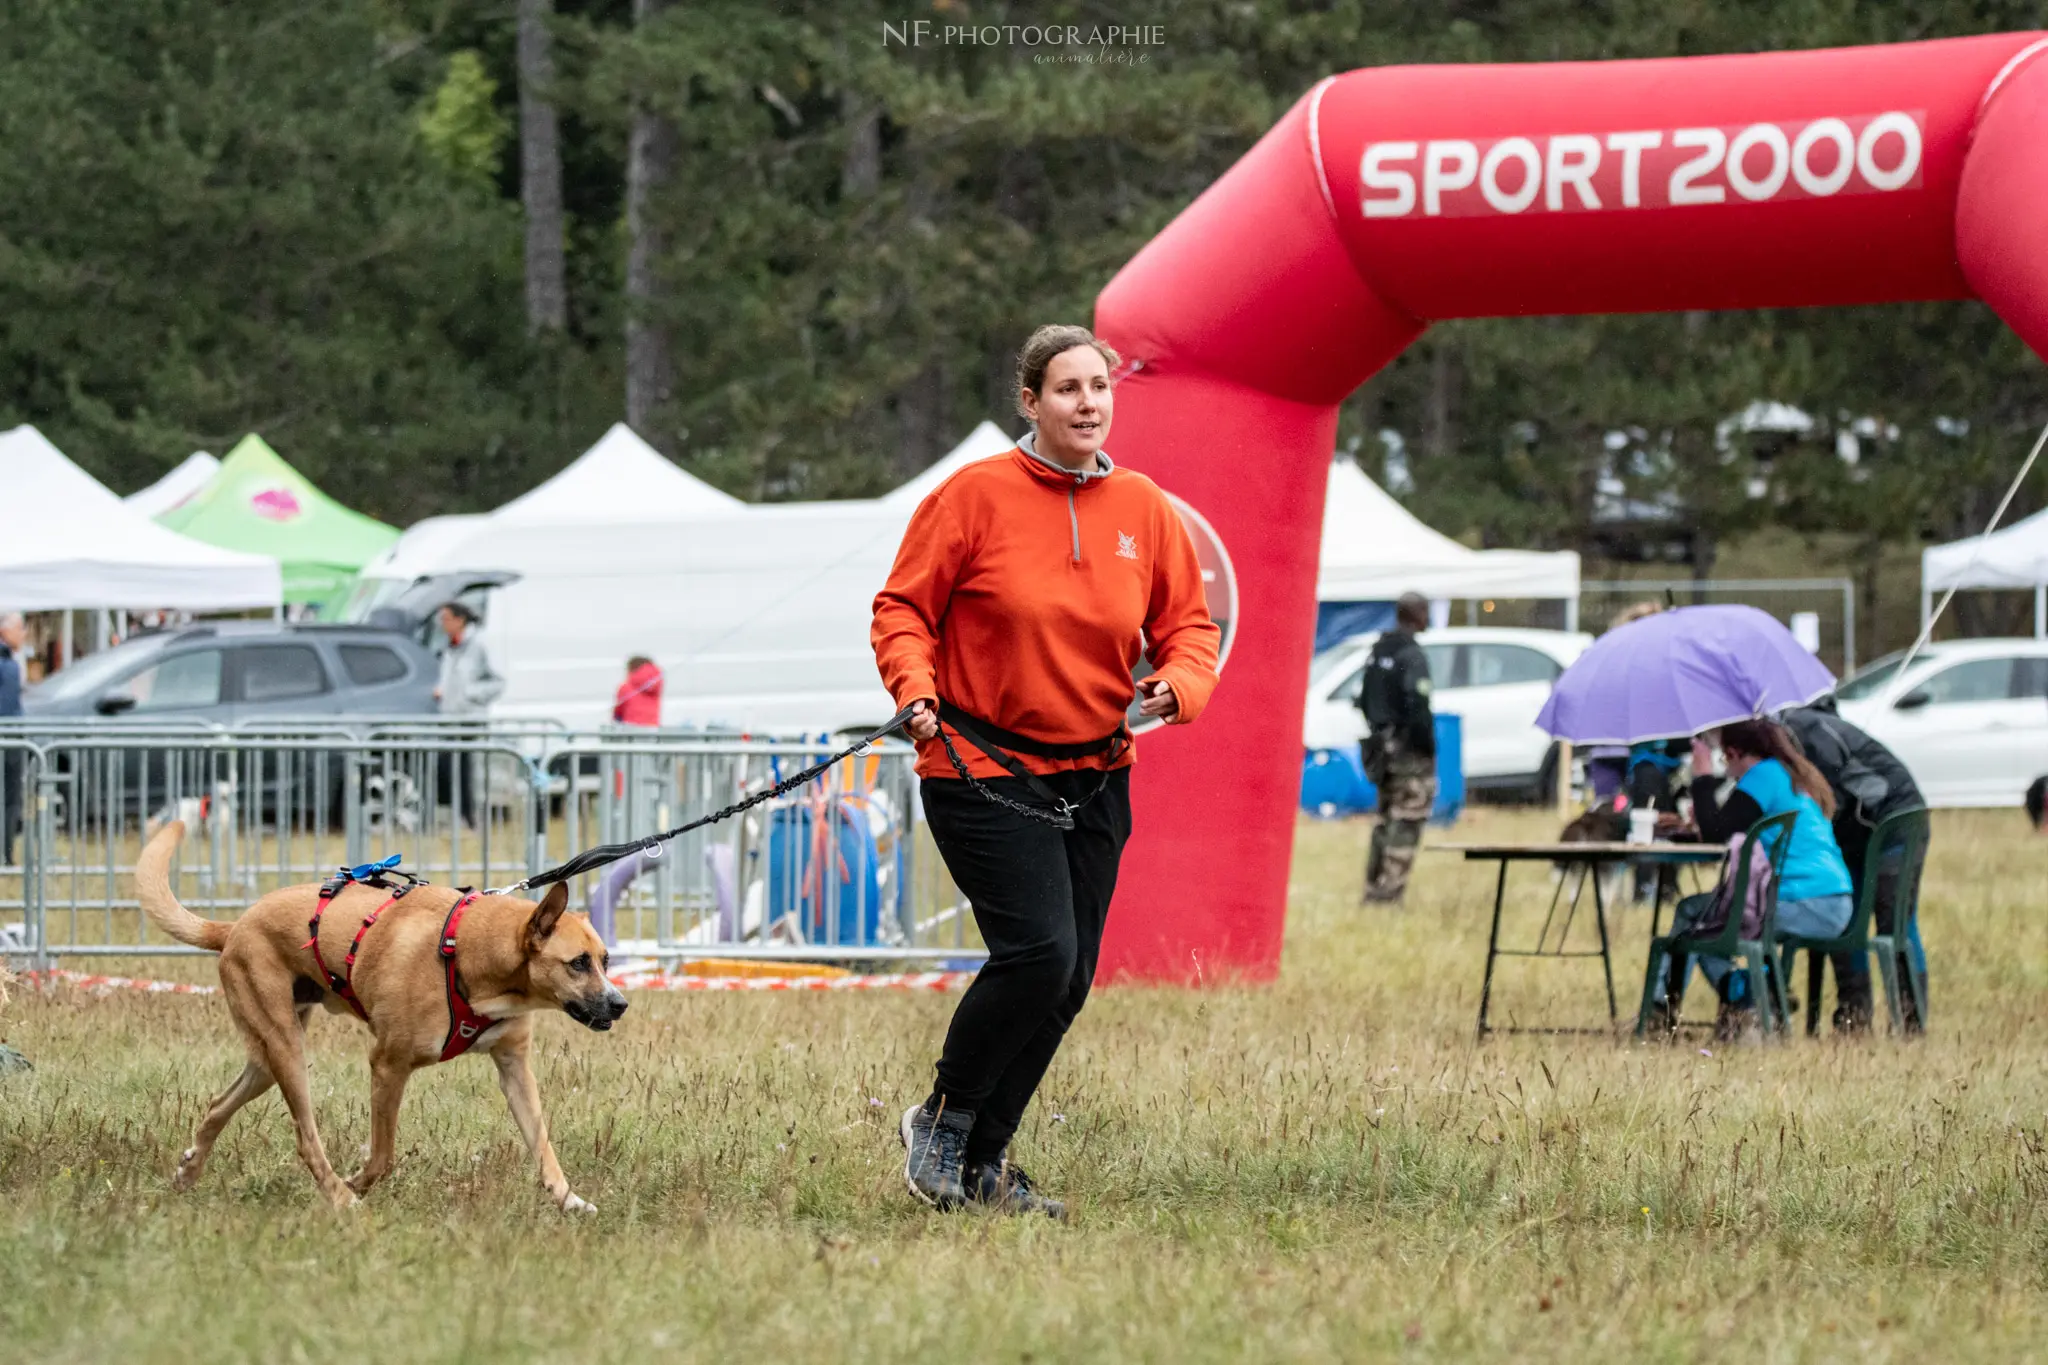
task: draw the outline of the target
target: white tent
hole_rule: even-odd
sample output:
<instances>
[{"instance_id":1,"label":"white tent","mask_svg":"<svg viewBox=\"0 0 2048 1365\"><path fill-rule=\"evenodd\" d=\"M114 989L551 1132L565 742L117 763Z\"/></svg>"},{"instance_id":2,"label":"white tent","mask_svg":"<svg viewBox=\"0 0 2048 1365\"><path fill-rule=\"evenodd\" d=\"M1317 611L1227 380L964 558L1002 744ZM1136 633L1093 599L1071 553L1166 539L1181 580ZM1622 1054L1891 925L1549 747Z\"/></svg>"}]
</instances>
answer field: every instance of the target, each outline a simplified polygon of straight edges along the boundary
<instances>
[{"instance_id":1,"label":"white tent","mask_svg":"<svg viewBox=\"0 0 2048 1365\"><path fill-rule=\"evenodd\" d=\"M153 519L180 505L207 485L218 471L221 463L219 458L207 452L199 451L194 453L155 482L123 499L127 505Z\"/></svg>"},{"instance_id":2,"label":"white tent","mask_svg":"<svg viewBox=\"0 0 2048 1365\"><path fill-rule=\"evenodd\" d=\"M914 510L923 499L960 468L980 460L1004 454L1015 447L1016 441L992 422L984 420L953 450L913 478L879 499L883 505Z\"/></svg>"},{"instance_id":3,"label":"white tent","mask_svg":"<svg viewBox=\"0 0 2048 1365\"><path fill-rule=\"evenodd\" d=\"M161 527L77 467L32 426L21 426L0 436L0 606L10 610L60 610L80 608L223 610L275 606L281 601L281 573L276 559L215 548Z\"/></svg>"},{"instance_id":4,"label":"white tent","mask_svg":"<svg viewBox=\"0 0 2048 1365\"><path fill-rule=\"evenodd\" d=\"M1932 612L1933 594L1952 588L2026 589L2035 593L2035 636L2048 638L2048 511L2043 511L1985 537L1974 537L1925 549L1922 558L1922 624Z\"/></svg>"},{"instance_id":5,"label":"white tent","mask_svg":"<svg viewBox=\"0 0 2048 1365\"><path fill-rule=\"evenodd\" d=\"M396 542L366 564L362 572L364 577L388 578L408 583L443 569L445 552L465 540L489 518L484 514L450 514L425 518L407 527Z\"/></svg>"},{"instance_id":6,"label":"white tent","mask_svg":"<svg viewBox=\"0 0 2048 1365\"><path fill-rule=\"evenodd\" d=\"M1350 460L1337 460L1331 467L1327 488L1317 597L1324 602L1392 601L1410 590L1433 599L1566 599L1570 616L1575 616L1581 574L1577 553L1471 549L1421 523Z\"/></svg>"},{"instance_id":7,"label":"white tent","mask_svg":"<svg viewBox=\"0 0 2048 1365\"><path fill-rule=\"evenodd\" d=\"M829 729L878 724L894 710L879 680L869 640L872 604L894 559L908 514L864 501L766 505L740 515L635 518L514 533L493 515L439 554L434 571L506 570L521 576L488 596L483 636L493 661L509 682L494 714L588 724L606 719L629 655L650 656L666 673L663 715L667 724L725 724L754 729Z\"/></svg>"},{"instance_id":8,"label":"white tent","mask_svg":"<svg viewBox=\"0 0 2048 1365\"><path fill-rule=\"evenodd\" d=\"M747 504L681 470L622 423L616 423L592 447L560 473L491 513L493 522L506 527L601 523L628 519L649 520L703 516L743 510Z\"/></svg>"}]
</instances>

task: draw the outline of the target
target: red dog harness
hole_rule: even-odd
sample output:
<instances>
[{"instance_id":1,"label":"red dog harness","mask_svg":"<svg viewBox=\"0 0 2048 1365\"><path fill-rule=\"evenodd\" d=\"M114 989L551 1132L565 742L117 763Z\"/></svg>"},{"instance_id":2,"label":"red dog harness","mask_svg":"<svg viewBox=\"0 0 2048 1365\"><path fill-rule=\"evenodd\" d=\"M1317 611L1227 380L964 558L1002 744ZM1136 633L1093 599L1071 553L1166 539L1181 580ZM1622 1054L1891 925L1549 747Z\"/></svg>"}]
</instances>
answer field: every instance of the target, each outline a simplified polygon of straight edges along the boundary
<instances>
[{"instance_id":1,"label":"red dog harness","mask_svg":"<svg viewBox=\"0 0 2048 1365\"><path fill-rule=\"evenodd\" d=\"M343 888L356 883L387 889L382 870L368 867L351 871L347 869L320 886L316 908L308 922L309 938L304 946L310 948L327 987L346 1002L357 1016L369 1024L369 1015L352 985L353 970L366 935L382 915L418 884L417 880L391 889L391 894L362 920L343 963L341 973L328 969L320 944L320 927L325 911ZM451 1023L438 1059L445 1062L468 1051L488 1028L499 1022L476 1011L470 1004L456 969L456 944L462 916L480 896L471 891L461 896L448 913L441 933L439 953L445 964L446 989Z\"/></svg>"},{"instance_id":2,"label":"red dog harness","mask_svg":"<svg viewBox=\"0 0 2048 1365\"><path fill-rule=\"evenodd\" d=\"M480 897L472 892L461 897L450 910L442 932L439 951L445 965L447 993L451 1022L439 1059L444 1062L465 1053L487 1029L499 1022L477 1012L470 1003L459 979L456 966L456 946L460 923L465 911Z\"/></svg>"},{"instance_id":3,"label":"red dog harness","mask_svg":"<svg viewBox=\"0 0 2048 1365\"><path fill-rule=\"evenodd\" d=\"M309 921L309 940L305 946L311 948L317 965L330 990L341 997L364 1022L370 1022L366 1010L352 986L353 969L366 934L382 914L413 888L411 883L394 889L389 897L362 920L344 960L344 971L336 974L327 967L320 947L320 926L325 910L343 887L353 883L349 880L334 880L322 885L314 912Z\"/></svg>"}]
</instances>

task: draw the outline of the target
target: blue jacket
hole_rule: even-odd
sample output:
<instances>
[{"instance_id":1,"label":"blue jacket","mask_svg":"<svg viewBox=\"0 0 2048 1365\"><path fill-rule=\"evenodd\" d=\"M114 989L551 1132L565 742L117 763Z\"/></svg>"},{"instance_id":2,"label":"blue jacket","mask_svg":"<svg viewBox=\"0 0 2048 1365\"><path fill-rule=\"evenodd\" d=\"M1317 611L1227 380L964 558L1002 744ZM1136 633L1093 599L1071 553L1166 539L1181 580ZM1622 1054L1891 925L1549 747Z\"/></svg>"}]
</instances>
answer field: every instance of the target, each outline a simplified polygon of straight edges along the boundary
<instances>
[{"instance_id":1,"label":"blue jacket","mask_svg":"<svg viewBox=\"0 0 2048 1365\"><path fill-rule=\"evenodd\" d=\"M1736 790L1751 796L1765 817L1796 809L1797 813L1783 865L1779 894L1781 902L1825 896L1852 894L1852 880L1830 824L1813 798L1797 791L1781 761L1765 758L1750 768L1736 784Z\"/></svg>"},{"instance_id":2,"label":"blue jacket","mask_svg":"<svg viewBox=\"0 0 2048 1365\"><path fill-rule=\"evenodd\" d=\"M5 644L0 644L0 718L17 717L23 714L22 699L23 676L21 663Z\"/></svg>"}]
</instances>

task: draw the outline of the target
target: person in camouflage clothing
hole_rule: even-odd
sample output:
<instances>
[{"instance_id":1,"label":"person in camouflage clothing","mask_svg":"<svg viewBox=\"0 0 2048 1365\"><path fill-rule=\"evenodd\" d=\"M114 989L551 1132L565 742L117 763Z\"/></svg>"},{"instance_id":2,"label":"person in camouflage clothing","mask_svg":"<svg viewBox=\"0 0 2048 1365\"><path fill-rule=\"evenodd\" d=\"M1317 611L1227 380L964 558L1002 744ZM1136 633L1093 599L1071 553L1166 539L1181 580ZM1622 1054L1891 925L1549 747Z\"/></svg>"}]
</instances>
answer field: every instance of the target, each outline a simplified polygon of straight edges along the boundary
<instances>
[{"instance_id":1,"label":"person in camouflage clothing","mask_svg":"<svg viewBox=\"0 0 2048 1365\"><path fill-rule=\"evenodd\" d=\"M1410 592L1397 602L1395 629L1380 634L1370 653L1358 700L1368 728L1363 754L1365 771L1378 790L1379 815L1368 854L1364 900L1368 903L1400 902L1437 792L1435 733L1430 704L1431 682L1426 656L1413 637L1428 623L1428 601Z\"/></svg>"}]
</instances>

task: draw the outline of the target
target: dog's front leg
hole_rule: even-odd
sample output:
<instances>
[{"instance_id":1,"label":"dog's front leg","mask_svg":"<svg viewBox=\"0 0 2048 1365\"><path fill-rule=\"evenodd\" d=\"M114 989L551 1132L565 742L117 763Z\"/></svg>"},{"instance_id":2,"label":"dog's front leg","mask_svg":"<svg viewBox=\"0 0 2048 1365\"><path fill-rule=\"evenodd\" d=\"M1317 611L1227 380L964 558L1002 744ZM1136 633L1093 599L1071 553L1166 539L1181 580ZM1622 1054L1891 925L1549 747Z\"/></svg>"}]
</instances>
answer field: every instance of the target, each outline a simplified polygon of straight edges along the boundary
<instances>
[{"instance_id":1,"label":"dog's front leg","mask_svg":"<svg viewBox=\"0 0 2048 1365\"><path fill-rule=\"evenodd\" d=\"M363 1195L388 1174L394 1164L398 1115L407 1084L414 1067L408 1057L372 1052L371 1120L372 1128L370 1152L364 1165L345 1182L358 1196Z\"/></svg>"},{"instance_id":2,"label":"dog's front leg","mask_svg":"<svg viewBox=\"0 0 2048 1365\"><path fill-rule=\"evenodd\" d=\"M559 1164L549 1138L537 1086L529 1066L527 1037L521 1036L504 1041L492 1050L492 1054L508 1106L539 1168L540 1177L546 1190L564 1212L596 1212L595 1207L573 1193Z\"/></svg>"}]
</instances>

